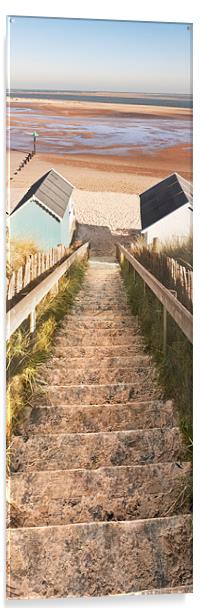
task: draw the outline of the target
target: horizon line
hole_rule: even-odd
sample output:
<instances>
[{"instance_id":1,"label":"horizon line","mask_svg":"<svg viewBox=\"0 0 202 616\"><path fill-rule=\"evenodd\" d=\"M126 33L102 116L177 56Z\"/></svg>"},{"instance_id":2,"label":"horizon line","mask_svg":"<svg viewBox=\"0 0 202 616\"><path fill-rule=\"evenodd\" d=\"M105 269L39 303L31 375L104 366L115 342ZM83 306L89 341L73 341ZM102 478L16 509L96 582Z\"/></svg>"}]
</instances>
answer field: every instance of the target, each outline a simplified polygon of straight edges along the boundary
<instances>
[{"instance_id":1,"label":"horizon line","mask_svg":"<svg viewBox=\"0 0 202 616\"><path fill-rule=\"evenodd\" d=\"M162 92L154 91L150 92L135 90L118 90L97 89L89 89L91 90L83 89L75 89L69 88L71 89L61 88L32 88L16 87L14 88L6 88L6 92L15 92L19 91L24 92L69 92L88 93L86 94L93 93L103 93L114 94L118 93L125 94L142 94L146 95L177 96L186 96L191 98L193 97L193 93L190 94L185 92Z\"/></svg>"}]
</instances>

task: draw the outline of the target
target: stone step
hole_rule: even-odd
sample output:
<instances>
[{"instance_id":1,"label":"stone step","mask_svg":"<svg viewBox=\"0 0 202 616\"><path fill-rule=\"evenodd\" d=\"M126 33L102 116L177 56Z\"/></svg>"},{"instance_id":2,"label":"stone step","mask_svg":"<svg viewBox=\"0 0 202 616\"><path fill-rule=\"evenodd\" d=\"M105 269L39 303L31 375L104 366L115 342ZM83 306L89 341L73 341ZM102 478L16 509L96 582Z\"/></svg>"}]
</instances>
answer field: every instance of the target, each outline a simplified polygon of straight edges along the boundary
<instances>
[{"instance_id":1,"label":"stone step","mask_svg":"<svg viewBox=\"0 0 202 616\"><path fill-rule=\"evenodd\" d=\"M123 283L120 283L120 277L115 280L111 277L107 280L101 277L99 281L96 281L92 278L84 282L75 300L77 302L81 299L79 298L85 299L89 297L94 298L98 297L99 300L108 299L116 299L117 296L122 298L127 302L127 296L125 288Z\"/></svg>"},{"instance_id":2,"label":"stone step","mask_svg":"<svg viewBox=\"0 0 202 616\"><path fill-rule=\"evenodd\" d=\"M125 302L124 303L122 298L118 299L118 297L116 301L114 299L108 300L104 300L100 299L92 300L86 298L86 300L80 300L79 303L75 304L76 305L78 305L81 311L86 313L87 314L89 313L94 314L98 311L112 310L120 314L120 303L121 305L121 310L125 312L125 308L127 311L128 305L125 300Z\"/></svg>"},{"instance_id":3,"label":"stone step","mask_svg":"<svg viewBox=\"0 0 202 616\"><path fill-rule=\"evenodd\" d=\"M69 328L66 328L65 332L61 330L59 335L55 339L55 345L64 345L65 338L69 345L73 346L75 345L90 346L88 345L99 346L100 344L103 346L107 346L112 343L116 345L127 344L131 344L136 342L136 336L140 330L131 329L131 331L127 330L126 332L117 330L117 331L104 330L104 333L101 329L94 332L94 333L84 330L80 329L73 331Z\"/></svg>"},{"instance_id":4,"label":"stone step","mask_svg":"<svg viewBox=\"0 0 202 616\"><path fill-rule=\"evenodd\" d=\"M83 311L79 319L78 318L78 307L73 306L70 313L65 317L64 321L74 321L78 322L83 321L90 324L93 323L95 327L97 322L103 323L104 327L106 319L110 323L113 321L118 323L123 320L127 324L134 324L136 321L138 324L138 316L132 315L130 310L125 311L120 309L119 311L115 312L111 310L105 310L97 311L93 316L84 313Z\"/></svg>"},{"instance_id":5,"label":"stone step","mask_svg":"<svg viewBox=\"0 0 202 616\"><path fill-rule=\"evenodd\" d=\"M128 328L138 328L137 320L132 317L124 317L119 316L108 318L103 319L102 317L89 317L83 316L78 319L78 315L70 315L63 320L63 325L62 329L66 328L71 331L80 329L85 330L91 330L95 331L98 329L103 331L108 330L119 331L123 329L126 333Z\"/></svg>"},{"instance_id":6,"label":"stone step","mask_svg":"<svg viewBox=\"0 0 202 616\"><path fill-rule=\"evenodd\" d=\"M192 572L191 515L180 515L169 517L134 521L114 522L95 522L88 524L82 524L29 528L9 529L8 534L9 545L8 549L7 598L31 599L38 598L55 598L71 596L98 596L122 594L187 585L192 584Z\"/></svg>"},{"instance_id":7,"label":"stone step","mask_svg":"<svg viewBox=\"0 0 202 616\"><path fill-rule=\"evenodd\" d=\"M99 302L104 303L113 302L116 304L118 301L121 306L122 310L124 305L128 305L126 293L124 288L120 289L119 287L111 286L105 289L103 285L99 288L93 287L92 292L89 285L89 288L83 288L75 300L75 305L82 303L87 304L91 302ZM120 303L123 302L123 305Z\"/></svg>"},{"instance_id":8,"label":"stone step","mask_svg":"<svg viewBox=\"0 0 202 616\"><path fill-rule=\"evenodd\" d=\"M115 295L106 297L106 293L103 297L97 293L91 296L86 292L83 297L79 297L75 302L75 306L81 306L85 308L90 308L99 305L100 308L106 308L111 309L115 308L119 309L119 308L121 304L121 308L123 312L124 308L128 309L128 304L126 299L127 298L122 295L123 296L117 296Z\"/></svg>"},{"instance_id":9,"label":"stone step","mask_svg":"<svg viewBox=\"0 0 202 616\"><path fill-rule=\"evenodd\" d=\"M39 405L32 408L28 426L29 432L34 433L42 431L53 432L53 431L70 433L101 432L138 430L138 429L159 427L159 428L176 426L176 419L173 410L173 406L171 401L162 402L158 400L135 403L98 405L53 405L45 407Z\"/></svg>"},{"instance_id":10,"label":"stone step","mask_svg":"<svg viewBox=\"0 0 202 616\"><path fill-rule=\"evenodd\" d=\"M162 464L150 464L142 466L107 468L101 468L96 470L50 471L22 473L12 476L8 483L7 489L8 495L8 527L27 527L54 525L62 525L72 523L84 523L96 521L113 521L151 518L190 512L191 463L185 461L180 467L174 463Z\"/></svg>"},{"instance_id":11,"label":"stone step","mask_svg":"<svg viewBox=\"0 0 202 616\"><path fill-rule=\"evenodd\" d=\"M107 297L111 297L109 298L116 297L116 293L119 296L123 296L125 300L127 297L125 287L123 281L117 276L115 280L112 274L108 279L102 276L96 281L93 277L89 277L88 280L86 279L83 284L78 295L77 294L77 299L85 296L88 292L91 297L94 296L99 295L100 298Z\"/></svg>"},{"instance_id":12,"label":"stone step","mask_svg":"<svg viewBox=\"0 0 202 616\"><path fill-rule=\"evenodd\" d=\"M150 590L141 591L133 593L129 593L127 595L131 594L131 596L138 596L151 595L174 594L172 595L179 594L186 594L193 593L193 584L186 584L188 585L183 585L174 587L172 586L164 588L157 588Z\"/></svg>"},{"instance_id":13,"label":"stone step","mask_svg":"<svg viewBox=\"0 0 202 616\"><path fill-rule=\"evenodd\" d=\"M120 278L117 277L115 281L112 276L108 279L101 277L96 282L92 277L85 281L82 286L79 293L76 298L76 302L80 300L80 298L84 299L89 296L91 298L96 298L98 295L98 299L116 299L116 296L123 297L124 301L127 301L127 297L125 288L123 283L124 282L120 283Z\"/></svg>"},{"instance_id":14,"label":"stone step","mask_svg":"<svg viewBox=\"0 0 202 616\"><path fill-rule=\"evenodd\" d=\"M150 381L150 385L156 379L156 369L152 366L137 366L133 368L126 367L113 368L109 369L101 365L101 367L96 369L92 368L89 368L87 364L84 368L77 369L73 368L65 367L58 362L58 367L53 369L50 367L44 367L36 382L40 383L41 378L44 385L44 382L59 386L69 384L67 385L83 384L122 383L129 383L134 382L135 386L144 390L145 386L145 380Z\"/></svg>"},{"instance_id":15,"label":"stone step","mask_svg":"<svg viewBox=\"0 0 202 616\"><path fill-rule=\"evenodd\" d=\"M147 380L142 382L121 383L107 384L100 384L58 385L49 385L41 386L40 391L41 404L49 406L51 404L89 404L124 403L134 401L143 401L156 398L159 392L156 385Z\"/></svg>"},{"instance_id":16,"label":"stone step","mask_svg":"<svg viewBox=\"0 0 202 616\"><path fill-rule=\"evenodd\" d=\"M157 428L132 431L65 434L67 433L55 433L49 434L42 432L24 437L18 436L14 437L10 448L11 472L22 472L26 470L50 470L73 469L94 469L103 466L124 466L164 462L169 462L186 459L181 435L179 429L175 427L170 429L164 428Z\"/></svg>"},{"instance_id":17,"label":"stone step","mask_svg":"<svg viewBox=\"0 0 202 616\"><path fill-rule=\"evenodd\" d=\"M121 368L122 369L132 369L145 367L145 368L152 365L152 361L151 357L147 354L142 354L126 357L121 356L107 357L103 356L102 361L100 365L102 370L109 370ZM64 368L76 370L81 369L92 370L92 368L95 368L95 357L79 357L75 358L69 357L67 362L67 356L61 356L60 361L58 361L58 357L54 354L46 364L46 367L54 370L58 368L60 364L60 368Z\"/></svg>"},{"instance_id":18,"label":"stone step","mask_svg":"<svg viewBox=\"0 0 202 616\"><path fill-rule=\"evenodd\" d=\"M74 317L75 316L81 318L81 317L90 319L91 318L95 318L95 313L97 316L97 318L101 319L122 318L127 317L131 317L131 311L129 311L128 307L124 306L123 309L120 305L119 307L115 309L111 309L110 307L99 307L96 311L93 309L89 307L84 309L82 303L76 306L74 305L71 311L71 315Z\"/></svg>"},{"instance_id":19,"label":"stone step","mask_svg":"<svg viewBox=\"0 0 202 616\"><path fill-rule=\"evenodd\" d=\"M67 338L59 343L53 349L53 353L55 358L60 358L64 357L69 359L70 358L80 358L84 357L91 358L95 358L96 360L100 360L117 356L126 358L133 357L137 354L143 352L144 347L142 338L138 335L134 344L131 344L131 340L129 344L97 345L83 345L83 343L80 345L72 345L68 344L68 338ZM92 344L92 337L91 342Z\"/></svg>"},{"instance_id":20,"label":"stone step","mask_svg":"<svg viewBox=\"0 0 202 616\"><path fill-rule=\"evenodd\" d=\"M108 292L105 288L98 289L94 288L92 293L87 288L82 290L82 292L75 299L75 305L80 304L88 306L92 302L104 304L109 304L113 303L115 306L118 302L119 305L122 304L122 310L124 305L128 306L126 294L124 290L110 288Z\"/></svg>"}]
</instances>

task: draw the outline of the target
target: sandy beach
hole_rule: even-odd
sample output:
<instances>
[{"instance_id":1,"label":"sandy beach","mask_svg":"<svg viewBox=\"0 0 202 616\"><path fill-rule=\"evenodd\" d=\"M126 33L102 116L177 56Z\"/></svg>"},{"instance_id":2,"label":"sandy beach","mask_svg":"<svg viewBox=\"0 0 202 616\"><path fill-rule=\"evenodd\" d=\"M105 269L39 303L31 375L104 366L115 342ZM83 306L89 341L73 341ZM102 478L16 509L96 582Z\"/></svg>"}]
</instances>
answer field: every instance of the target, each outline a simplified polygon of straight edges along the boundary
<instances>
[{"instance_id":1,"label":"sandy beach","mask_svg":"<svg viewBox=\"0 0 202 616\"><path fill-rule=\"evenodd\" d=\"M44 111L48 114L52 114L53 113L76 116L80 114L84 116L94 113L95 115L100 111L104 114L137 114L141 116L147 114L157 117L168 116L172 115L172 117L181 116L192 117L192 111L190 108L162 106L148 105L140 105L115 103L106 102L80 101L58 100L38 98L37 99L29 98L12 98L8 96L7 98L7 102L11 109L17 106L22 107L24 104L30 108L40 109Z\"/></svg>"},{"instance_id":2,"label":"sandy beach","mask_svg":"<svg viewBox=\"0 0 202 616\"><path fill-rule=\"evenodd\" d=\"M192 109L145 105L135 105L103 102L67 101L40 99L12 98L8 103L8 127L16 140L16 145L25 136L25 146L8 151L8 178L11 178L8 193L8 201L16 204L34 181L52 167L71 182L75 186L74 197L77 218L81 224L106 225L114 231L120 228L139 228L139 205L136 196L165 177L176 171L184 177L190 180L192 176L192 158L191 135ZM32 150L31 132L34 128L39 134L37 141L37 153L21 171L17 171L20 162L24 157L24 153ZM189 138L183 140L184 135Z\"/></svg>"},{"instance_id":3,"label":"sandy beach","mask_svg":"<svg viewBox=\"0 0 202 616\"><path fill-rule=\"evenodd\" d=\"M34 129L38 132L37 143L37 154L53 166L59 164L65 165L76 182L77 187L93 190L99 190L99 175L107 173L108 179L105 177L107 188L114 191L134 192L134 180L131 175L146 177L162 177L176 171L190 180L192 172L192 110L187 108L180 108L160 106L119 104L79 101L49 100L21 98L17 99L8 99L7 127L10 132L11 149L29 151L32 147L32 133ZM113 176L109 180L109 172ZM138 193L141 188L138 183ZM145 185L143 180L143 190ZM85 182L83 177L85 173Z\"/></svg>"}]
</instances>

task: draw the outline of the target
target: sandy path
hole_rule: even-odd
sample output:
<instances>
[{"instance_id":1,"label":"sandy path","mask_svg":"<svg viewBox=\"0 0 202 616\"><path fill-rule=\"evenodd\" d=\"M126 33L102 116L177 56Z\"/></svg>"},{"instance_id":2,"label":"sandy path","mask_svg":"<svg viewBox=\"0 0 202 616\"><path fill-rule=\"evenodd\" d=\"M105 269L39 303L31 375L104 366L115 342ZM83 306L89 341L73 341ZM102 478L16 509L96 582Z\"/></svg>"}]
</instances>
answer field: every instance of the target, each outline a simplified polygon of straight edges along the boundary
<instances>
[{"instance_id":1,"label":"sandy path","mask_svg":"<svg viewBox=\"0 0 202 616\"><path fill-rule=\"evenodd\" d=\"M140 214L139 197L136 195L108 192L94 192L75 189L73 193L73 199L75 206L77 222L88 225L95 225L106 226L113 232L119 229L140 229Z\"/></svg>"}]
</instances>

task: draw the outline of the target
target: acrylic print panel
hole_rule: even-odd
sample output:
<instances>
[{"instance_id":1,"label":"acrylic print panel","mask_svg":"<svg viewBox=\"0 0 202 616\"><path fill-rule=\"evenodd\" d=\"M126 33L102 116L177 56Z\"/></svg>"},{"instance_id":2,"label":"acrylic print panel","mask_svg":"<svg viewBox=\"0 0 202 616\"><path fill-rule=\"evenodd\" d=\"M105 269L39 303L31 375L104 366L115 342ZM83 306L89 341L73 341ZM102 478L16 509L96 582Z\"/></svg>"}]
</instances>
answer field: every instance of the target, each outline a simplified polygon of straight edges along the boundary
<instances>
[{"instance_id":1,"label":"acrylic print panel","mask_svg":"<svg viewBox=\"0 0 202 616\"><path fill-rule=\"evenodd\" d=\"M7 345L7 503L7 598L13 600L118 595L175 594L192 592L191 506L192 498L192 210L192 24L26 17L10 16L7 25L7 44L9 63L7 90Z\"/></svg>"}]
</instances>

